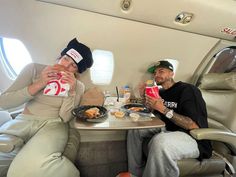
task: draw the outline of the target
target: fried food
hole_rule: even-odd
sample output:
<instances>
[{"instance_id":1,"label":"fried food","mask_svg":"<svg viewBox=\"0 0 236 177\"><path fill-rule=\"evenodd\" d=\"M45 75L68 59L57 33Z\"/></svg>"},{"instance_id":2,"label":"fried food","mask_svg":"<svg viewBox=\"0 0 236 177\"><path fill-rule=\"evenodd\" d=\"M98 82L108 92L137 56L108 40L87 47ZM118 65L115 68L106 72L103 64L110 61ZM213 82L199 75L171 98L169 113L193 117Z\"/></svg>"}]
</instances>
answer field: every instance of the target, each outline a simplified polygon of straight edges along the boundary
<instances>
[{"instance_id":1,"label":"fried food","mask_svg":"<svg viewBox=\"0 0 236 177\"><path fill-rule=\"evenodd\" d=\"M121 111L118 111L114 113L115 117L118 118L123 118L125 115L125 113Z\"/></svg>"},{"instance_id":2,"label":"fried food","mask_svg":"<svg viewBox=\"0 0 236 177\"><path fill-rule=\"evenodd\" d=\"M87 118L91 119L98 118L96 117L100 116L99 109L97 107L93 107L89 109L87 109L84 113L84 114Z\"/></svg>"},{"instance_id":3,"label":"fried food","mask_svg":"<svg viewBox=\"0 0 236 177\"><path fill-rule=\"evenodd\" d=\"M145 109L142 107L132 107L128 109L131 111L135 111L136 112L143 111Z\"/></svg>"},{"instance_id":4,"label":"fried food","mask_svg":"<svg viewBox=\"0 0 236 177\"><path fill-rule=\"evenodd\" d=\"M115 115L115 113L119 111L119 109L110 109L110 113L111 115Z\"/></svg>"}]
</instances>

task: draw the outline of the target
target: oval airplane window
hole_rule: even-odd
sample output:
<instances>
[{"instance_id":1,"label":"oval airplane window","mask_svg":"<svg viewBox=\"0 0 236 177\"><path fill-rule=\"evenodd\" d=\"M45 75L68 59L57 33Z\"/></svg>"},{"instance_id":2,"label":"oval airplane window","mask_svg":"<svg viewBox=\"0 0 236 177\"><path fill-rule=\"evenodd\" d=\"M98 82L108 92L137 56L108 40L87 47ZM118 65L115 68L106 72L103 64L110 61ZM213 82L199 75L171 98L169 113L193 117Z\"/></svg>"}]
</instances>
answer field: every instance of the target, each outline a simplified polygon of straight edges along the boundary
<instances>
[{"instance_id":1,"label":"oval airplane window","mask_svg":"<svg viewBox=\"0 0 236 177\"><path fill-rule=\"evenodd\" d=\"M14 80L16 77L24 67L25 66L30 63L32 62L31 56L30 55L24 44L19 40L18 39L6 38L0 38L0 58L2 65L7 73L7 74L9 77L9 78Z\"/></svg>"},{"instance_id":2,"label":"oval airplane window","mask_svg":"<svg viewBox=\"0 0 236 177\"><path fill-rule=\"evenodd\" d=\"M112 79L114 68L114 58L112 52L103 50L94 50L92 54L93 54L94 63L90 70L91 78L93 84L102 85L109 85Z\"/></svg>"}]
</instances>

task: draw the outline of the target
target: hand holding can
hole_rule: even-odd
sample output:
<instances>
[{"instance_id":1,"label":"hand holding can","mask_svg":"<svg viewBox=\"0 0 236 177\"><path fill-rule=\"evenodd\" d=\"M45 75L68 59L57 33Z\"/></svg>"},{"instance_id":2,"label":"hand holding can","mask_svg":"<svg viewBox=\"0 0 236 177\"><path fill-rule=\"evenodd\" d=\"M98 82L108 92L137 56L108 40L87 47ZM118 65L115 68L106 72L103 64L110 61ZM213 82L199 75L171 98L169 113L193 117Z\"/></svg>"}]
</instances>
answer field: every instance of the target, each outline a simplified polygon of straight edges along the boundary
<instances>
[{"instance_id":1,"label":"hand holding can","mask_svg":"<svg viewBox=\"0 0 236 177\"><path fill-rule=\"evenodd\" d=\"M146 83L147 85L145 90L145 94L151 97L156 98L160 98L159 91L159 89L157 85L154 85L153 81L152 80L148 80Z\"/></svg>"}]
</instances>

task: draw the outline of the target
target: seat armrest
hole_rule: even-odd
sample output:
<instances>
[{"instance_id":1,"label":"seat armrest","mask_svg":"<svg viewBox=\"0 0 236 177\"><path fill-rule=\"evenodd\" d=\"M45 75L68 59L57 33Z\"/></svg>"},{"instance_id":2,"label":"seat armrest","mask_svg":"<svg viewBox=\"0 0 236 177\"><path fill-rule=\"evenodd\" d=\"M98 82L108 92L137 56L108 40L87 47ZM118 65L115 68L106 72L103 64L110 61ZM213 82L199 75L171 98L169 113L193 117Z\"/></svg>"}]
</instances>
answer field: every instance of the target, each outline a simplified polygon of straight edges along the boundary
<instances>
[{"instance_id":1,"label":"seat armrest","mask_svg":"<svg viewBox=\"0 0 236 177\"><path fill-rule=\"evenodd\" d=\"M198 140L204 140L202 139L209 140L213 140L223 142L228 144L234 148L236 148L236 134L234 133L228 132L223 130L211 128L201 128L197 129L194 129L190 131L191 136Z\"/></svg>"},{"instance_id":2,"label":"seat armrest","mask_svg":"<svg viewBox=\"0 0 236 177\"><path fill-rule=\"evenodd\" d=\"M8 153L14 150L16 148L14 147L18 147L24 144L24 141L22 139L12 135L2 134L0 136L0 152L3 152Z\"/></svg>"},{"instance_id":3,"label":"seat armrest","mask_svg":"<svg viewBox=\"0 0 236 177\"><path fill-rule=\"evenodd\" d=\"M1 111L0 109L0 126L4 124L6 122L12 119L12 118L9 112L5 111Z\"/></svg>"}]
</instances>

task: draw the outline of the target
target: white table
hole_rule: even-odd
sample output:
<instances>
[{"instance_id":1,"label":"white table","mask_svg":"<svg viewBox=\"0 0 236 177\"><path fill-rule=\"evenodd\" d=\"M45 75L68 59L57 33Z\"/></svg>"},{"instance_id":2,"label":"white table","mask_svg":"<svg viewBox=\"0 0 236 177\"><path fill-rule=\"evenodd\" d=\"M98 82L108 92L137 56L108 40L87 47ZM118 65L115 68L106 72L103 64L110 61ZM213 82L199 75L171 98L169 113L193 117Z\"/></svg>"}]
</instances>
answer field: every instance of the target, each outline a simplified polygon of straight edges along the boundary
<instances>
[{"instance_id":1,"label":"white table","mask_svg":"<svg viewBox=\"0 0 236 177\"><path fill-rule=\"evenodd\" d=\"M76 118L71 122L71 124L74 128L82 130L122 130L137 129L156 128L161 128L165 126L165 123L157 117L141 117L137 120L133 120L131 117L127 116L126 116L122 118L117 118L109 112L108 113L107 119L104 122L98 123L87 122Z\"/></svg>"}]
</instances>

